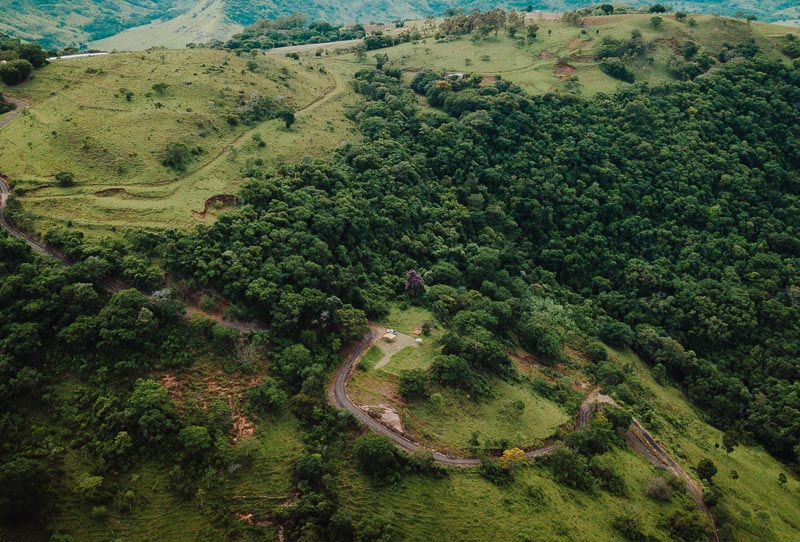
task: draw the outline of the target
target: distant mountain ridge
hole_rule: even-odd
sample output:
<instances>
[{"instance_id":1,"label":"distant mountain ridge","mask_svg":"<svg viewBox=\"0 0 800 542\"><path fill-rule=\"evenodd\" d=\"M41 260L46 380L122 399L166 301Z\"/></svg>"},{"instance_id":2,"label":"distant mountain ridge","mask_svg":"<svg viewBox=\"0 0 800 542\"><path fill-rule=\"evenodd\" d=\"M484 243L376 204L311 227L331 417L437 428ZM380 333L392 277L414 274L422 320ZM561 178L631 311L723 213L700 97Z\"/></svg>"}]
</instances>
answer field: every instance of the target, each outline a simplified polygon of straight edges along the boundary
<instances>
[{"instance_id":1,"label":"distant mountain ridge","mask_svg":"<svg viewBox=\"0 0 800 542\"><path fill-rule=\"evenodd\" d=\"M72 0L68 2L43 4L38 0L0 0L0 31L28 40L38 41L47 47L113 45L128 41L103 40L136 26L133 48L142 48L148 45L182 46L198 37L223 39L235 31L258 20L303 12L311 20L322 20L334 23L379 22L443 15L450 8L478 9L486 10L494 7L554 11L566 11L598 3L579 0L264 0ZM751 14L764 21L800 20L800 6L789 0L734 0L730 1L712 0L660 2L676 10L694 12L717 13L722 15ZM632 0L625 4L639 7L656 3L640 0ZM154 40L148 43L151 34Z\"/></svg>"}]
</instances>

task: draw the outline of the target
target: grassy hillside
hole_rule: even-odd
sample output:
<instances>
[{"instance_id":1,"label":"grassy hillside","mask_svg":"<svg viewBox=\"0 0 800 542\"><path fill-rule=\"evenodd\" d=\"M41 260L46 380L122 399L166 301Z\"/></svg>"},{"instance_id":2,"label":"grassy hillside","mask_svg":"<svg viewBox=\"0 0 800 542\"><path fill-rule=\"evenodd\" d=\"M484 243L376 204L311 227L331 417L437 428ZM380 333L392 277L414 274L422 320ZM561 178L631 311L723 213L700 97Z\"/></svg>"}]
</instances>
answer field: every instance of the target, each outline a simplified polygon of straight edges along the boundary
<instances>
[{"instance_id":1,"label":"grassy hillside","mask_svg":"<svg viewBox=\"0 0 800 542\"><path fill-rule=\"evenodd\" d=\"M612 525L614 518L626 512L638 515L646 533L655 541L674 540L659 526L664 518L688 503L676 494L669 502L659 502L645 496L647 485L659 472L625 446L604 457L622 474L627 489L624 499L602 492L592 495L556 484L546 469L538 467L519 470L510 486L497 487L471 470L456 471L443 481L410 476L396 486L387 488L371 485L354 473L341 481L342 494L348 508L356 512L375 511L393 526L398 534L397 541L436 540L480 541L489 538L500 541L537 540L557 541L576 540L617 540L621 537ZM647 427L655 428L654 434L674 452L684 466L692 467L703 457L710 458L719 468L715 483L722 489L721 509L731 514L724 520L727 539L739 541L792 541L800 534L800 522L796 512L800 504L800 482L791 478L786 486L779 484L778 475L786 470L761 449L741 445L728 455L720 446L721 433L705 423L678 390L655 383L648 370L634 354L618 351L611 357L619 367L625 369L629 379L642 385L650 408L656 413ZM730 473L735 470L739 479L732 479Z\"/></svg>"},{"instance_id":2,"label":"grassy hillside","mask_svg":"<svg viewBox=\"0 0 800 542\"><path fill-rule=\"evenodd\" d=\"M192 4L192 0L153 0L139 1L117 0L106 1L88 0L80 0L62 3L56 2L46 3L27 0L1 0L0 7L3 16L0 20L0 31L28 40L37 41L46 47L62 47L66 45L79 45L117 33L126 28L141 25L160 18L170 19L186 10Z\"/></svg>"},{"instance_id":3,"label":"grassy hillside","mask_svg":"<svg viewBox=\"0 0 800 542\"><path fill-rule=\"evenodd\" d=\"M223 14L224 0L207 0L196 4L187 12L170 19L157 21L149 24L128 29L109 37L91 42L89 47L108 51L117 50L125 51L134 50L142 50L155 46L171 48L183 48L189 43L204 43L214 40L225 40L241 30L242 26L233 22Z\"/></svg>"},{"instance_id":4,"label":"grassy hillside","mask_svg":"<svg viewBox=\"0 0 800 542\"><path fill-rule=\"evenodd\" d=\"M206 200L216 195L234 194L245 178L306 156L324 156L342 142L356 137L343 109L354 99L349 84L354 72L373 63L374 52L361 61L346 50L340 52L300 46L301 61L288 60L280 50L253 60L211 50L165 51L59 61L39 71L34 81L6 91L31 100L32 108L0 133L0 170L16 182L23 207L38 232L68 222L94 236L130 226L181 227L212 219L218 209L212 204L203 215ZM410 77L421 68L472 73L509 80L536 94L554 91L572 91L587 94L612 91L626 84L603 73L594 57L605 37L627 39L635 29L653 48L631 66L638 80L654 84L672 80L668 59L690 39L701 46L701 51L717 55L725 43L742 43L752 38L767 54L780 55L779 44L787 28L710 16L697 17L694 27L667 15L661 28L652 28L649 14L588 18L585 33L566 23L535 17L530 19L541 27L536 40L527 44L501 34L476 41L466 36L450 40L426 39L380 50ZM232 126L224 119L236 111L238 98L255 92L280 97L297 110L297 122L287 131L277 119L250 127ZM202 147L203 152L189 161L185 172L177 172L160 164L166 147L172 141ZM77 184L71 188L58 187L53 176L62 170L74 173ZM170 86L161 96L151 86L162 81ZM122 87L135 93L129 102L119 94Z\"/></svg>"},{"instance_id":5,"label":"grassy hillside","mask_svg":"<svg viewBox=\"0 0 800 542\"><path fill-rule=\"evenodd\" d=\"M288 1L281 0L150 0L146 2L81 0L67 4L42 4L27 0L1 0L0 9L6 15L0 23L0 30L25 39L37 40L49 47L86 44L109 49L140 49L149 46L183 47L187 43L205 39L229 37L239 25L249 25L260 19L299 13L307 14L311 20L324 20L335 23L372 22L440 16L449 8L459 7L469 10L476 8L485 10L497 7L523 9L529 6L536 10L560 12L580 8L592 3L581 0L540 0L531 2L516 0L498 3L486 0L403 0L392 2L321 0ZM797 6L791 2L780 0L761 2L742 0L730 2L695 0L691 1L661 2L666 5L694 13L717 13L722 15L751 14L764 21L792 21L800 18ZM635 0L626 3L635 7L648 6L654 2Z\"/></svg>"},{"instance_id":6,"label":"grassy hillside","mask_svg":"<svg viewBox=\"0 0 800 542\"><path fill-rule=\"evenodd\" d=\"M646 496L647 486L660 473L625 445L602 457L622 474L626 490L623 497L600 492L592 495L557 484L547 470L538 466L518 471L512 484L498 487L470 470L456 470L444 481L411 476L389 489L367 483L354 470L341 479L341 492L349 509L356 513L374 512L394 528L400 540L486 540L574 540L574 533L581 533L581 539L614 540L619 537L612 520L625 512L636 515L652 541L672 540L662 527L665 517L690 504L678 495L663 503ZM646 365L632 352L609 349L610 362L624 374L625 384L611 394L645 423L654 435L689 472L705 457L719 468L714 482L722 495L715 510L725 539L741 541L791 541L800 534L800 521L795 513L800 503L800 482L790 476L788 484L780 484L779 475L788 471L759 447L741 445L727 453L721 445L723 433L707 424L677 388L657 383ZM400 351L380 370L374 364L384 356L374 346L362 362L367 368L355 371L349 391L357 403L390 405L400 411L406 435L435 449L463 453L471 431L479 431L481 439L518 439L530 423L546 423L549 417L543 401L524 383L494 383L495 397L477 403L452 390L435 390L442 397L421 399L406 403L397 394L397 374L405 369L426 367ZM521 377L557 379L579 391L594 367L568 347L569 360L555 368L540 364L537 358L523 353L514 356ZM393 308L383 324L405 334L434 317L416 308L404 311ZM512 400L526 401L526 410L512 429L501 405ZM421 345L415 358L435 355L436 348ZM434 342L441 335L435 331L422 345ZM562 424L569 416L562 412Z\"/></svg>"},{"instance_id":7,"label":"grassy hillside","mask_svg":"<svg viewBox=\"0 0 800 542\"><path fill-rule=\"evenodd\" d=\"M107 232L132 224L151 227L186 226L209 218L217 209L210 207L208 215L202 215L205 201L215 195L234 193L256 161L278 163L300 153L325 151L339 143L329 130L347 131L340 108L321 119L314 111L323 108L345 87L339 76L281 57L260 58L249 71L246 60L216 50L154 51L143 53L58 61L41 70L34 81L13 91L30 99L32 108L0 133L3 142L0 154L0 169L22 189L25 210L31 213L39 230L69 220L82 230ZM226 120L237 116L240 99L249 100L256 93L279 99L297 110L298 120L288 132L277 119L252 126L232 125ZM189 160L185 172L176 171L161 164L167 145L175 141L203 151ZM75 187L58 188L53 176L60 171L71 171L75 177ZM151 86L165 82L168 88L160 95ZM129 102L120 92L121 87L134 93Z\"/></svg>"}]
</instances>

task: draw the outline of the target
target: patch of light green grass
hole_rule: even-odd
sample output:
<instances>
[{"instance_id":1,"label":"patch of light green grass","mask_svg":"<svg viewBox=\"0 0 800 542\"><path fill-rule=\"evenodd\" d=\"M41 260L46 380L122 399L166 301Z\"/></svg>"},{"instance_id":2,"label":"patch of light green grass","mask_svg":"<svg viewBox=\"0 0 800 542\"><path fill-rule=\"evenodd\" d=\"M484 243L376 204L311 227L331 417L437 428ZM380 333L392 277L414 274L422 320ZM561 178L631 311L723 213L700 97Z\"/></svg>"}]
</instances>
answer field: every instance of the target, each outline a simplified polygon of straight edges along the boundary
<instances>
[{"instance_id":1,"label":"patch of light green grass","mask_svg":"<svg viewBox=\"0 0 800 542\"><path fill-rule=\"evenodd\" d=\"M569 421L570 416L556 404L535 394L524 384L495 380L492 384L495 396L477 402L456 391L438 388L431 398L412 402L404 412L403 422L407 431L437 449L452 451L463 451L468 448L472 432L478 432L481 443L487 447L498 447L486 441L507 441L507 447L533 447L552 435L559 426ZM524 404L524 410L519 414L514 413L513 403L520 401Z\"/></svg>"},{"instance_id":2,"label":"patch of light green grass","mask_svg":"<svg viewBox=\"0 0 800 542\"><path fill-rule=\"evenodd\" d=\"M744 542L770 540L791 542L800 536L800 481L787 469L760 447L739 445L730 455L722 448L722 432L705 423L700 412L690 405L684 394L677 388L656 383L647 367L633 353L616 351L616 355L633 369L636 377L652 396L648 401L654 412L657 425L651 431L689 472L704 458L710 458L719 469L714 481L723 491L721 506L730 513L735 523L736 540ZM785 486L777 482L780 472L786 473L789 481ZM731 478L731 471L737 471L738 479Z\"/></svg>"},{"instance_id":3,"label":"patch of light green grass","mask_svg":"<svg viewBox=\"0 0 800 542\"><path fill-rule=\"evenodd\" d=\"M387 364L379 370L398 376L404 371L416 369L425 369L429 368L434 358L439 352L431 338L425 337L422 344L416 347L406 347L393 356Z\"/></svg>"}]
</instances>

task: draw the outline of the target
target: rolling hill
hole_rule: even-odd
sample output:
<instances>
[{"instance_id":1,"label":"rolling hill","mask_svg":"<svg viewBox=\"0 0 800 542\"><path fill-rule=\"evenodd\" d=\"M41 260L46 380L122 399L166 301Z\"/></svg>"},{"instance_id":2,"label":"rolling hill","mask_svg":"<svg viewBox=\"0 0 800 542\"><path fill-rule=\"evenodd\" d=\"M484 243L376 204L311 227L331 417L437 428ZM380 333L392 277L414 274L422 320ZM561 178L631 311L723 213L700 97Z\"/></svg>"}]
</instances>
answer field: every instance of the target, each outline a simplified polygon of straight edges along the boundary
<instances>
[{"instance_id":1,"label":"rolling hill","mask_svg":"<svg viewBox=\"0 0 800 542\"><path fill-rule=\"evenodd\" d=\"M149 46L181 47L188 43L208 39L225 39L244 26L259 20L297 13L306 14L310 20L324 20L336 23L383 21L441 16L449 8L486 9L497 7L563 12L583 7L592 3L582 0L511 0L499 3L488 0L400 0L396 1L338 0L152 0L139 2L131 0L78 0L68 4L58 3L44 4L30 0L1 0L0 5L0 31L25 39L38 41L49 47L76 46L87 45L111 49L143 49ZM783 0L770 0L763 2L740 0L730 2L693 0L662 3L677 10L728 15L751 14L764 21L796 21L800 16L796 3ZM636 7L651 5L649 1L633 0L626 3Z\"/></svg>"},{"instance_id":2,"label":"rolling hill","mask_svg":"<svg viewBox=\"0 0 800 542\"><path fill-rule=\"evenodd\" d=\"M47 3L28 0L1 0L0 5L0 31L27 40L40 42L44 47L62 47L66 45L80 46L94 39L100 39L117 33L126 28L141 25L160 18L170 19L187 10L192 4L192 0L112 0L108 1L88 0L78 0L61 3L55 2Z\"/></svg>"},{"instance_id":3,"label":"rolling hill","mask_svg":"<svg viewBox=\"0 0 800 542\"><path fill-rule=\"evenodd\" d=\"M69 221L89 235L130 227L187 227L205 220L204 201L215 196L234 193L251 174L257 161L272 169L305 154L318 158L353 137L352 127L342 110L354 98L348 83L356 71L374 63L370 57L359 60L349 49L317 56L313 46L300 46L302 57L294 62L278 50L254 59L209 49L116 54L88 59L61 60L44 67L31 82L7 92L31 100L32 112L0 133L0 170L18 185L20 200L38 232ZM385 50L395 65L408 74L427 68L504 78L534 94L567 91L590 95L600 92L612 93L625 84L603 72L595 58L605 38L624 40L637 30L650 48L648 54L629 63L638 81L654 84L675 81L669 59L688 41L696 43L704 54L719 55L725 43L743 43L753 38L763 51L779 58L785 27L698 15L694 27L668 16L659 30L651 27L649 14L586 18L586 35L569 23L532 17L541 28L538 39L526 45L504 35L478 42L467 39L409 42ZM297 111L297 124L285 131L275 119L245 129L228 125L223 118L233 112L234 96L256 92L287 96ZM171 140L204 147L205 152L194 158L183 172L175 172L161 164L163 150ZM55 184L52 177L61 170L74 173L77 185L66 189ZM157 82L170 82L169 89L161 97L150 88ZM21 153L18 141L36 141L27 152ZM130 102L119 96L120 87L135 93ZM266 141L266 153L253 136Z\"/></svg>"}]
</instances>

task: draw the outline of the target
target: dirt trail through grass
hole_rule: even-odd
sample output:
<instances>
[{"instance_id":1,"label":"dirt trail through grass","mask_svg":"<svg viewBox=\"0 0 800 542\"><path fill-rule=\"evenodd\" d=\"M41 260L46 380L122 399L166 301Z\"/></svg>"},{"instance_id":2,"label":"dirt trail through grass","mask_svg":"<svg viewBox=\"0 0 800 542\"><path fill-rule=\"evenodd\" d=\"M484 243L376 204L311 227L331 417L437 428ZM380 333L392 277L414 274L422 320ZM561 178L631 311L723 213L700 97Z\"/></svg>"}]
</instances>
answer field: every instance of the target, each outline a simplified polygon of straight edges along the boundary
<instances>
[{"instance_id":1,"label":"dirt trail through grass","mask_svg":"<svg viewBox=\"0 0 800 542\"><path fill-rule=\"evenodd\" d=\"M331 76L332 81L330 85L324 89L321 95L317 97L311 102L303 107L295 111L296 118L302 118L315 109L338 95L343 89L343 84L338 74L332 73ZM246 136L255 133L264 123L259 124L243 132L225 146L211 159L190 173L188 177L200 175L218 163L226 157L236 145L240 143Z\"/></svg>"},{"instance_id":2,"label":"dirt trail through grass","mask_svg":"<svg viewBox=\"0 0 800 542\"><path fill-rule=\"evenodd\" d=\"M7 95L3 95L4 98L14 104L15 104L16 108L10 112L6 114L7 115L0 119L0 129L4 128L8 124L13 120L24 110L28 108L28 104L24 101L17 99Z\"/></svg>"},{"instance_id":3,"label":"dirt trail through grass","mask_svg":"<svg viewBox=\"0 0 800 542\"><path fill-rule=\"evenodd\" d=\"M384 328L371 323L369 331L362 340L351 347L344 362L334 374L328 386L328 399L330 404L337 408L348 410L368 428L391 439L395 445L409 453L426 448L359 408L350 398L347 391L347 385L356 366L370 348L378 342L383 334ZM655 466L666 469L686 482L688 493L700 510L708 516L712 524L714 540L720 542L715 518L703 499L702 486L690 476L652 436L636 418L631 418L631 423L625 437L634 451ZM596 389L589 393L576 414L574 431L581 431L588 425L593 414L605 405L618 406L614 400ZM449 456L432 449L434 460L447 465L465 467L480 465L480 459ZM556 441L525 452L528 459L546 455L564 447L564 442Z\"/></svg>"},{"instance_id":4,"label":"dirt trail through grass","mask_svg":"<svg viewBox=\"0 0 800 542\"><path fill-rule=\"evenodd\" d=\"M4 212L8 198L11 194L7 180L0 176L0 227L8 231L10 235L27 243L33 251L40 255L52 257L67 265L71 263L63 254L16 227L17 226L7 219ZM225 320L219 315L209 313L195 306L187 305L183 318L188 319L199 317L211 320L224 327L234 328L244 331L251 331L261 327L256 323ZM103 285L107 291L114 293L131 287L116 279L107 279Z\"/></svg>"}]
</instances>

